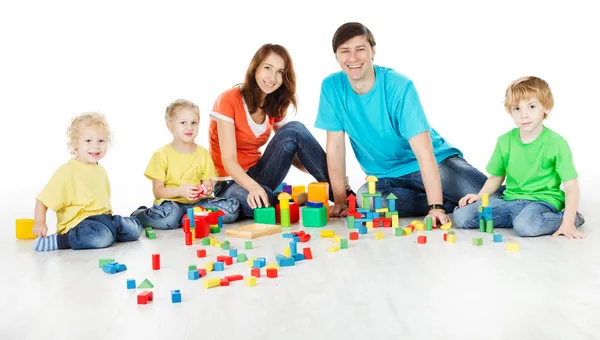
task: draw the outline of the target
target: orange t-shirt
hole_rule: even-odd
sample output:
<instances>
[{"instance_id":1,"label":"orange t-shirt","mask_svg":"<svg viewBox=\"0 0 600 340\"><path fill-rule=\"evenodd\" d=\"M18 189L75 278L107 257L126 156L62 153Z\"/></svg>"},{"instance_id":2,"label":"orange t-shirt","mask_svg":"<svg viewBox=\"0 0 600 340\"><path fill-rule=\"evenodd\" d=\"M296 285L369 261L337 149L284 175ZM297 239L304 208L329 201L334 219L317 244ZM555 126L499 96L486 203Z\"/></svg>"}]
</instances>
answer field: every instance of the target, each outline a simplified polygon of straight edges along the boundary
<instances>
[{"instance_id":1,"label":"orange t-shirt","mask_svg":"<svg viewBox=\"0 0 600 340\"><path fill-rule=\"evenodd\" d=\"M240 88L237 86L224 92L219 96L214 105L211 114L211 120L209 128L209 150L213 160L218 176L215 180L226 180L231 178L225 170L222 160L216 119L234 124L238 164L246 171L253 166L260 160L261 156L260 148L267 143L271 134L274 125L280 126L286 123L285 118L274 118L267 115L265 120L262 124L258 124L253 121L241 93Z\"/></svg>"}]
</instances>

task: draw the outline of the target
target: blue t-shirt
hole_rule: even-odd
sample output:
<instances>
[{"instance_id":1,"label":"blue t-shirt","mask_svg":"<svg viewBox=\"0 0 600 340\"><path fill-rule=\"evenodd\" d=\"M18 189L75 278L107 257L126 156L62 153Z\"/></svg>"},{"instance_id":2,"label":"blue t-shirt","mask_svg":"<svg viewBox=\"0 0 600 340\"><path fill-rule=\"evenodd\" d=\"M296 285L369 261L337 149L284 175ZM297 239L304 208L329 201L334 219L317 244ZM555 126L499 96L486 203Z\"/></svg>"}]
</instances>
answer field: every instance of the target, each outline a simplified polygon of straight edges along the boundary
<instances>
[{"instance_id":1,"label":"blue t-shirt","mask_svg":"<svg viewBox=\"0 0 600 340\"><path fill-rule=\"evenodd\" d=\"M429 130L437 163L453 155L463 155L443 138L429 125L416 90L411 80L392 69L374 65L376 79L372 89L367 94L358 94L353 90L345 73L341 71L328 76L322 83L319 107L315 127L330 131L344 131L348 135L357 160L366 174L382 178L396 178L419 170L417 159L409 144L410 138Z\"/></svg>"}]
</instances>

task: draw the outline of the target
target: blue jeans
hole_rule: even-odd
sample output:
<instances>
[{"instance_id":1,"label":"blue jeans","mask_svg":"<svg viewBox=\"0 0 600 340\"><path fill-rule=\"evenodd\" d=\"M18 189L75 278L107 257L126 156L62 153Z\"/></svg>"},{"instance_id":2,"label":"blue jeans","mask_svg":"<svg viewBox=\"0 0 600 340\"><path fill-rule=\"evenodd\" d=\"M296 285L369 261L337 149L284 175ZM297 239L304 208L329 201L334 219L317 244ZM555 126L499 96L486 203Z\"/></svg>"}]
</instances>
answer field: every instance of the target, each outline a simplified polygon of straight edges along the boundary
<instances>
[{"instance_id":1,"label":"blue jeans","mask_svg":"<svg viewBox=\"0 0 600 340\"><path fill-rule=\"evenodd\" d=\"M320 144L302 123L296 121L292 121L279 128L267 146L259 162L245 172L263 187L269 199L269 203L272 207L278 203L277 197L274 192L283 181L290 169L296 156L312 176L319 182L329 182L326 155ZM254 210L247 204L248 191L233 180L219 182L215 186L215 196L221 197L234 198L240 202L241 214L247 217L254 217ZM330 187L330 198L333 199L333 195Z\"/></svg>"},{"instance_id":2,"label":"blue jeans","mask_svg":"<svg viewBox=\"0 0 600 340\"><path fill-rule=\"evenodd\" d=\"M499 198L490 198L489 205L492 209L492 217L495 228L508 228L512 227L516 234L522 237L527 237L545 235L550 235L557 231L562 222L563 215L563 211L558 212L554 206L542 201L520 200L506 200ZM478 209L480 202L476 202L456 209L453 215L453 219L455 226L462 228L474 229L479 228ZM577 212L575 224L577 227L581 226L586 220Z\"/></svg>"},{"instance_id":3,"label":"blue jeans","mask_svg":"<svg viewBox=\"0 0 600 340\"><path fill-rule=\"evenodd\" d=\"M234 199L227 199L217 198L213 199L204 199L192 204L184 204L172 201L164 201L159 205L154 205L149 208L142 206L132 213L131 217L136 218L145 227L150 227L156 229L163 229L163 230L180 228L182 225L182 218L187 213L187 209L199 206L206 208L216 208L226 213L222 218L222 223L229 223L233 222L237 219L240 205L238 201Z\"/></svg>"},{"instance_id":4,"label":"blue jeans","mask_svg":"<svg viewBox=\"0 0 600 340\"><path fill-rule=\"evenodd\" d=\"M482 173L464 160L461 156L455 155L447 158L438 164L438 167L441 179L444 209L448 213L452 212L457 205L459 200L467 194L472 193L478 193L483 186L488 177ZM396 178L378 178L376 185L376 190L382 194L382 208L387 207L387 195L392 193L397 197L396 202L396 209L401 217L416 216L426 215L428 212L428 201L420 171L419 171ZM368 192L368 183L365 183L358 191L358 196L360 199L362 193ZM362 206L362 200L358 199L358 205Z\"/></svg>"},{"instance_id":5,"label":"blue jeans","mask_svg":"<svg viewBox=\"0 0 600 340\"><path fill-rule=\"evenodd\" d=\"M110 246L117 242L127 242L137 240L140 236L142 231L142 227L138 220L128 217L124 217L117 215L103 214L88 217L82 221L75 227L69 230L67 234L71 248L75 250L84 249L92 249L105 248Z\"/></svg>"}]
</instances>

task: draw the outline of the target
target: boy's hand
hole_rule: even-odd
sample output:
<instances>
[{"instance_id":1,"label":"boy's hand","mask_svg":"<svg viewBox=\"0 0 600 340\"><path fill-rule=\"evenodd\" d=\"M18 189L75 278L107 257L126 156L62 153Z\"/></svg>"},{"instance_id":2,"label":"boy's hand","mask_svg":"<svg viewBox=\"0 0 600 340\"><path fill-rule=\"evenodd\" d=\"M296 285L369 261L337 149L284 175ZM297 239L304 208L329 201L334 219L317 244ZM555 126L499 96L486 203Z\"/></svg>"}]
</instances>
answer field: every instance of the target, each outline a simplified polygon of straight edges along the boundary
<instances>
[{"instance_id":1,"label":"boy's hand","mask_svg":"<svg viewBox=\"0 0 600 340\"><path fill-rule=\"evenodd\" d=\"M180 192L180 196L186 198L190 201L194 201L197 199L199 191L197 187L197 186L192 185L188 184L184 184L179 187Z\"/></svg>"},{"instance_id":2,"label":"boy's hand","mask_svg":"<svg viewBox=\"0 0 600 340\"><path fill-rule=\"evenodd\" d=\"M329 216L332 217L346 217L348 212L348 206L345 202L343 203L336 203L332 206L330 206L329 212Z\"/></svg>"},{"instance_id":3,"label":"boy's hand","mask_svg":"<svg viewBox=\"0 0 600 340\"><path fill-rule=\"evenodd\" d=\"M462 207L468 204L474 203L475 202L481 199L481 198L479 195L475 194L468 194L459 200L459 207Z\"/></svg>"},{"instance_id":4,"label":"boy's hand","mask_svg":"<svg viewBox=\"0 0 600 340\"><path fill-rule=\"evenodd\" d=\"M46 237L48 228L45 222L38 222L36 221L32 229L33 234L37 237L44 236L42 237Z\"/></svg>"},{"instance_id":5,"label":"boy's hand","mask_svg":"<svg viewBox=\"0 0 600 340\"><path fill-rule=\"evenodd\" d=\"M552 233L552 237L563 235L568 238L571 239L580 239L584 238L584 234L577 231L575 225L571 223L568 223L562 222L558 230L553 234Z\"/></svg>"}]
</instances>

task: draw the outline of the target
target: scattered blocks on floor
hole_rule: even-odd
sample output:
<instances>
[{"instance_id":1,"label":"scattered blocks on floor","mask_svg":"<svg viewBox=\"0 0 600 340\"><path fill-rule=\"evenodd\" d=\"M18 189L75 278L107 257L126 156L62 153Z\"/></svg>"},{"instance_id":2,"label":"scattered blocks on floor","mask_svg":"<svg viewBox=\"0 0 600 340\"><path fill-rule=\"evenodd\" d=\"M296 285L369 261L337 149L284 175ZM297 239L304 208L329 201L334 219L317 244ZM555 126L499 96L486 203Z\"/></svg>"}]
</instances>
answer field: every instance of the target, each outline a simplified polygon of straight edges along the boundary
<instances>
[{"instance_id":1,"label":"scattered blocks on floor","mask_svg":"<svg viewBox=\"0 0 600 340\"><path fill-rule=\"evenodd\" d=\"M137 295L137 303L140 304L147 304L148 302L153 301L153 293L150 291L145 291Z\"/></svg>"},{"instance_id":2,"label":"scattered blocks on floor","mask_svg":"<svg viewBox=\"0 0 600 340\"><path fill-rule=\"evenodd\" d=\"M394 227L395 235L396 236L402 236L404 235L404 231L403 228L400 228L396 227L395 229Z\"/></svg>"},{"instance_id":3,"label":"scattered blocks on floor","mask_svg":"<svg viewBox=\"0 0 600 340\"><path fill-rule=\"evenodd\" d=\"M152 254L152 269L155 270L159 270L160 268L160 254Z\"/></svg>"},{"instance_id":4,"label":"scattered blocks on floor","mask_svg":"<svg viewBox=\"0 0 600 340\"><path fill-rule=\"evenodd\" d=\"M253 245L252 241L245 241L245 249L248 250L253 249Z\"/></svg>"},{"instance_id":5,"label":"scattered blocks on floor","mask_svg":"<svg viewBox=\"0 0 600 340\"><path fill-rule=\"evenodd\" d=\"M320 232L320 236L323 238L333 238L335 236L335 232L332 230L323 230Z\"/></svg>"},{"instance_id":6,"label":"scattered blocks on floor","mask_svg":"<svg viewBox=\"0 0 600 340\"><path fill-rule=\"evenodd\" d=\"M382 232L376 232L375 234L375 238L376 240L380 240L384 239L384 233Z\"/></svg>"},{"instance_id":7,"label":"scattered blocks on floor","mask_svg":"<svg viewBox=\"0 0 600 340\"><path fill-rule=\"evenodd\" d=\"M329 247L328 251L331 252L336 252L340 250L340 247L336 246L333 246Z\"/></svg>"},{"instance_id":8,"label":"scattered blocks on floor","mask_svg":"<svg viewBox=\"0 0 600 340\"><path fill-rule=\"evenodd\" d=\"M479 246L483 245L483 238L473 238L472 242L474 246Z\"/></svg>"},{"instance_id":9,"label":"scattered blocks on floor","mask_svg":"<svg viewBox=\"0 0 600 340\"><path fill-rule=\"evenodd\" d=\"M147 279L146 279L139 285L138 285L137 289L149 289L154 288L154 285Z\"/></svg>"},{"instance_id":10,"label":"scattered blocks on floor","mask_svg":"<svg viewBox=\"0 0 600 340\"><path fill-rule=\"evenodd\" d=\"M276 278L278 275L278 270L275 268L270 268L266 269L266 276L269 278Z\"/></svg>"},{"instance_id":11,"label":"scattered blocks on floor","mask_svg":"<svg viewBox=\"0 0 600 340\"><path fill-rule=\"evenodd\" d=\"M304 207L301 212L302 216L302 223L304 227L322 227L327 224L328 214L328 207L323 206L319 208Z\"/></svg>"},{"instance_id":12,"label":"scattered blocks on floor","mask_svg":"<svg viewBox=\"0 0 600 340\"><path fill-rule=\"evenodd\" d=\"M220 286L221 282L221 279L219 278L208 278L204 280L203 283L204 288L208 289Z\"/></svg>"},{"instance_id":13,"label":"scattered blocks on floor","mask_svg":"<svg viewBox=\"0 0 600 340\"><path fill-rule=\"evenodd\" d=\"M220 286L229 286L229 280L226 278L221 278L220 281Z\"/></svg>"},{"instance_id":14,"label":"scattered blocks on floor","mask_svg":"<svg viewBox=\"0 0 600 340\"><path fill-rule=\"evenodd\" d=\"M292 257L286 257L280 254L276 255L276 260L279 266L282 267L295 266L295 259Z\"/></svg>"},{"instance_id":15,"label":"scattered blocks on floor","mask_svg":"<svg viewBox=\"0 0 600 340\"><path fill-rule=\"evenodd\" d=\"M124 264L120 264L116 262L109 262L111 263L107 263L102 266L102 270L106 273L113 274L120 272L126 271L128 269L127 268Z\"/></svg>"},{"instance_id":16,"label":"scattered blocks on floor","mask_svg":"<svg viewBox=\"0 0 600 340\"><path fill-rule=\"evenodd\" d=\"M500 243L498 242L502 242L502 235L500 234L494 234L493 237L493 242Z\"/></svg>"},{"instance_id":17,"label":"scattered blocks on floor","mask_svg":"<svg viewBox=\"0 0 600 340\"><path fill-rule=\"evenodd\" d=\"M213 266L213 270L216 271L223 271L224 269L224 262L215 262Z\"/></svg>"},{"instance_id":18,"label":"scattered blocks on floor","mask_svg":"<svg viewBox=\"0 0 600 340\"><path fill-rule=\"evenodd\" d=\"M401 230L403 230L403 234L405 235L409 235L412 234L413 228L407 227L406 227Z\"/></svg>"},{"instance_id":19,"label":"scattered blocks on floor","mask_svg":"<svg viewBox=\"0 0 600 340\"><path fill-rule=\"evenodd\" d=\"M306 260L310 260L314 258L313 257L311 249L307 247L308 248L303 248L303 254Z\"/></svg>"},{"instance_id":20,"label":"scattered blocks on floor","mask_svg":"<svg viewBox=\"0 0 600 340\"><path fill-rule=\"evenodd\" d=\"M181 303L182 299L181 298L181 294L180 290L171 290L171 299L172 303Z\"/></svg>"},{"instance_id":21,"label":"scattered blocks on floor","mask_svg":"<svg viewBox=\"0 0 600 340\"><path fill-rule=\"evenodd\" d=\"M420 244L426 244L427 242L427 237L425 235L421 235L417 237L417 243Z\"/></svg>"},{"instance_id":22,"label":"scattered blocks on floor","mask_svg":"<svg viewBox=\"0 0 600 340\"><path fill-rule=\"evenodd\" d=\"M343 249L348 249L348 240L346 239L341 239L340 242L340 248Z\"/></svg>"},{"instance_id":23,"label":"scattered blocks on floor","mask_svg":"<svg viewBox=\"0 0 600 340\"><path fill-rule=\"evenodd\" d=\"M242 262L246 262L248 260L246 254L245 254L241 253L243 254L238 254L237 257L237 261L238 263Z\"/></svg>"},{"instance_id":24,"label":"scattered blocks on floor","mask_svg":"<svg viewBox=\"0 0 600 340\"><path fill-rule=\"evenodd\" d=\"M359 228L359 234L362 234L363 235L368 233L368 228L365 226L361 225Z\"/></svg>"},{"instance_id":25,"label":"scattered blocks on floor","mask_svg":"<svg viewBox=\"0 0 600 340\"><path fill-rule=\"evenodd\" d=\"M20 219L16 219L15 226L15 230L16 238L19 239L36 239L36 237L33 233L33 227L35 222L34 219L30 218L22 218Z\"/></svg>"},{"instance_id":26,"label":"scattered blocks on floor","mask_svg":"<svg viewBox=\"0 0 600 340\"><path fill-rule=\"evenodd\" d=\"M513 242L509 242L507 243L506 244L506 251L513 252L518 252L520 251L520 247L518 243Z\"/></svg>"},{"instance_id":27,"label":"scattered blocks on floor","mask_svg":"<svg viewBox=\"0 0 600 340\"><path fill-rule=\"evenodd\" d=\"M197 252L197 256L198 258L202 258L206 257L206 250L204 249L198 249Z\"/></svg>"},{"instance_id":28,"label":"scattered blocks on floor","mask_svg":"<svg viewBox=\"0 0 600 340\"><path fill-rule=\"evenodd\" d=\"M234 275L226 276L225 279L226 279L230 282L243 280L243 276L239 274Z\"/></svg>"},{"instance_id":29,"label":"scattered blocks on floor","mask_svg":"<svg viewBox=\"0 0 600 340\"><path fill-rule=\"evenodd\" d=\"M188 280L198 280L200 278L200 274L198 270L189 270L188 273Z\"/></svg>"},{"instance_id":30,"label":"scattered blocks on floor","mask_svg":"<svg viewBox=\"0 0 600 340\"><path fill-rule=\"evenodd\" d=\"M261 274L260 273L260 268L252 268L251 271L251 276L253 276L257 278L260 278Z\"/></svg>"},{"instance_id":31,"label":"scattered blocks on floor","mask_svg":"<svg viewBox=\"0 0 600 340\"><path fill-rule=\"evenodd\" d=\"M349 233L349 236L350 240L357 240L359 239L359 235L358 232L353 232Z\"/></svg>"},{"instance_id":32,"label":"scattered blocks on floor","mask_svg":"<svg viewBox=\"0 0 600 340\"><path fill-rule=\"evenodd\" d=\"M256 286L257 280L257 278L253 276L250 276L246 278L245 282L246 286L253 287L251 286Z\"/></svg>"},{"instance_id":33,"label":"scattered blocks on floor","mask_svg":"<svg viewBox=\"0 0 600 340\"><path fill-rule=\"evenodd\" d=\"M447 242L452 243L456 243L456 235L452 234L448 234L447 238Z\"/></svg>"},{"instance_id":34,"label":"scattered blocks on floor","mask_svg":"<svg viewBox=\"0 0 600 340\"><path fill-rule=\"evenodd\" d=\"M195 265L189 265L188 267L188 271L197 270L197 266Z\"/></svg>"},{"instance_id":35,"label":"scattered blocks on floor","mask_svg":"<svg viewBox=\"0 0 600 340\"><path fill-rule=\"evenodd\" d=\"M136 287L136 280L134 279L127 279L127 289L135 289Z\"/></svg>"},{"instance_id":36,"label":"scattered blocks on floor","mask_svg":"<svg viewBox=\"0 0 600 340\"><path fill-rule=\"evenodd\" d=\"M257 223L266 224L270 224L275 225L276 223L276 216L275 207L263 207L261 208L255 208L254 211L254 222Z\"/></svg>"}]
</instances>

